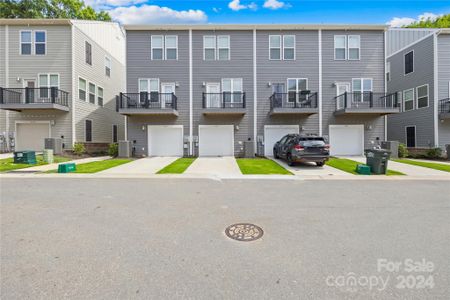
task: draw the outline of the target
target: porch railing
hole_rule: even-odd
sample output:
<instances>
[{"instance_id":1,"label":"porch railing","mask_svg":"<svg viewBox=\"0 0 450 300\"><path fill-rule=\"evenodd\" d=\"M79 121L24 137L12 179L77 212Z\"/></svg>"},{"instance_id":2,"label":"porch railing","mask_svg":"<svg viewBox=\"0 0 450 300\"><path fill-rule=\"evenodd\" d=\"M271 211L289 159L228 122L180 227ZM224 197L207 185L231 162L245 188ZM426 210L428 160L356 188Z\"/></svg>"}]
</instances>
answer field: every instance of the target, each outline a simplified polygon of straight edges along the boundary
<instances>
[{"instance_id":1,"label":"porch railing","mask_svg":"<svg viewBox=\"0 0 450 300\"><path fill-rule=\"evenodd\" d=\"M446 99L439 100L439 113L450 113L450 98L446 98Z\"/></svg>"},{"instance_id":2,"label":"porch railing","mask_svg":"<svg viewBox=\"0 0 450 300\"><path fill-rule=\"evenodd\" d=\"M397 93L388 94L384 93L364 92L346 92L336 97L335 96L336 104L336 110L349 109L394 109L399 107L398 97Z\"/></svg>"},{"instance_id":3,"label":"porch railing","mask_svg":"<svg viewBox=\"0 0 450 300\"><path fill-rule=\"evenodd\" d=\"M59 89L55 87L26 88L0 88L0 104L58 104L64 106L68 106L69 98L69 93L65 91Z\"/></svg>"},{"instance_id":4,"label":"porch railing","mask_svg":"<svg viewBox=\"0 0 450 300\"><path fill-rule=\"evenodd\" d=\"M305 93L289 92L287 93L275 93L270 96L270 101L271 109L278 108L290 108L294 109L301 108L318 108L318 92L312 93Z\"/></svg>"},{"instance_id":5,"label":"porch railing","mask_svg":"<svg viewBox=\"0 0 450 300\"><path fill-rule=\"evenodd\" d=\"M246 96L245 92L224 92L220 93L203 93L203 109L219 109L240 108L246 108Z\"/></svg>"},{"instance_id":6,"label":"porch railing","mask_svg":"<svg viewBox=\"0 0 450 300\"><path fill-rule=\"evenodd\" d=\"M174 93L145 92L141 92L139 93L120 93L119 100L119 108L124 109L177 109L177 98Z\"/></svg>"}]
</instances>

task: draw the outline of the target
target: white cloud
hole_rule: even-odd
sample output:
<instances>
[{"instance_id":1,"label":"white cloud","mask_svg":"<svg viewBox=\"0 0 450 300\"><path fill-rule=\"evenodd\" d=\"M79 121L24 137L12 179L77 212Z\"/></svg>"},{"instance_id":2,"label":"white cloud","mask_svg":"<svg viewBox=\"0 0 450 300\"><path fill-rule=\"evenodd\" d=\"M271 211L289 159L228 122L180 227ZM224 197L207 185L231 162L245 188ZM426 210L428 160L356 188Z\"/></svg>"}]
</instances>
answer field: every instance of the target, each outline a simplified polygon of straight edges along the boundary
<instances>
[{"instance_id":1,"label":"white cloud","mask_svg":"<svg viewBox=\"0 0 450 300\"><path fill-rule=\"evenodd\" d=\"M253 2L249 3L251 4L245 5L240 3L240 0L232 0L228 5L229 8L234 11L237 11L245 9L249 9L256 10L257 8L257 4Z\"/></svg>"},{"instance_id":2,"label":"white cloud","mask_svg":"<svg viewBox=\"0 0 450 300\"><path fill-rule=\"evenodd\" d=\"M205 23L207 20L207 15L201 10L195 10L191 9L189 10L179 11L166 7L162 7L155 5L143 5L141 6L119 7L109 10L109 12L113 19L125 24L180 24Z\"/></svg>"},{"instance_id":3,"label":"white cloud","mask_svg":"<svg viewBox=\"0 0 450 300\"><path fill-rule=\"evenodd\" d=\"M290 7L291 5L281 1L277 0L266 0L263 5L264 8L272 9L273 10L277 10L277 9Z\"/></svg>"},{"instance_id":4,"label":"white cloud","mask_svg":"<svg viewBox=\"0 0 450 300\"><path fill-rule=\"evenodd\" d=\"M147 0L84 0L85 4L91 6L96 9L102 9L115 7L128 6L135 5L147 2Z\"/></svg>"},{"instance_id":5,"label":"white cloud","mask_svg":"<svg viewBox=\"0 0 450 300\"><path fill-rule=\"evenodd\" d=\"M386 23L392 27L399 27L406 26L418 21L430 19L433 21L435 20L442 15L432 14L434 13L425 12L417 17L416 19L408 17L395 17L388 22Z\"/></svg>"}]
</instances>

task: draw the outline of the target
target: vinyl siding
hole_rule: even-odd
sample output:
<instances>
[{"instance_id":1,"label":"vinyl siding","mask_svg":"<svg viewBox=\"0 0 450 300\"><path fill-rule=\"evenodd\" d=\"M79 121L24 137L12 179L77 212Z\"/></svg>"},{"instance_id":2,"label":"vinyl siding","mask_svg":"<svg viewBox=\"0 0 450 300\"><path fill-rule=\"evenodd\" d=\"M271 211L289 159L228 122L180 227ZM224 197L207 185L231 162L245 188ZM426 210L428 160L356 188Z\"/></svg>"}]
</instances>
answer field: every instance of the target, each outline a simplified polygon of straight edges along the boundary
<instances>
[{"instance_id":1,"label":"vinyl siding","mask_svg":"<svg viewBox=\"0 0 450 300\"><path fill-rule=\"evenodd\" d=\"M373 92L384 93L384 63L385 59L384 50L384 31L338 31L328 30L322 32L323 73L323 135L328 138L329 130L329 125L346 124L346 125L357 124L361 124L365 126L364 135L365 147L373 147L373 144L377 143L377 138L384 141L384 117L376 115L362 116L353 116L347 115L335 116L336 105L335 98L337 93L335 85L336 82L352 82L352 78L373 78ZM359 61L342 61L334 60L334 35L360 35L361 52Z\"/></svg>"},{"instance_id":2,"label":"vinyl siding","mask_svg":"<svg viewBox=\"0 0 450 300\"><path fill-rule=\"evenodd\" d=\"M177 105L179 116L132 116L128 117L128 138L132 143L136 150L136 155L148 155L147 125L182 125L186 142L189 135L189 32L186 30L183 31L127 31L127 85L126 92L133 93L138 93L138 82L139 78L159 78L161 83L179 83L179 87L176 87L175 93L177 97ZM178 35L178 60L151 60L151 35ZM185 155L188 155L187 149L185 149ZM142 130L142 126L145 126L145 131Z\"/></svg>"},{"instance_id":3,"label":"vinyl siding","mask_svg":"<svg viewBox=\"0 0 450 300\"><path fill-rule=\"evenodd\" d=\"M414 45L387 59L391 66L391 80L387 83L388 93L399 92L427 84L429 85L429 108L416 109L398 114L388 116L388 140L395 140L406 144L405 127L415 125L417 138L416 143L416 147L429 147L434 145L434 72L433 36L431 36ZM414 72L404 76L404 55L414 49ZM417 102L417 96L415 90L415 99Z\"/></svg>"},{"instance_id":4,"label":"vinyl siding","mask_svg":"<svg viewBox=\"0 0 450 300\"><path fill-rule=\"evenodd\" d=\"M442 34L438 36L438 72L439 84L439 95L438 99L442 99L449 98L450 96L449 86L450 82L450 34ZM439 146L443 147L447 144L450 144L450 120L447 119L439 123Z\"/></svg>"},{"instance_id":5,"label":"vinyl siding","mask_svg":"<svg viewBox=\"0 0 450 300\"><path fill-rule=\"evenodd\" d=\"M118 140L124 140L124 117L116 112L116 96L125 89L125 83L124 78L125 70L125 66L117 61L114 57L110 56L103 48L79 29L74 26L74 51L75 55L74 64L74 79L73 83L75 88L74 99L76 102L75 124L76 122L76 141L81 142L85 142L85 120L88 119L92 120L92 141L102 143L112 143L112 124L118 125ZM87 97L86 101L80 100L78 96L78 82L79 76L87 81ZM90 82L96 85L96 104L89 103L88 97L88 84ZM92 46L92 65L85 64L85 43L87 40ZM104 64L106 55L111 58L111 77L106 77ZM103 107L97 104L97 87L103 87Z\"/></svg>"},{"instance_id":6,"label":"vinyl siding","mask_svg":"<svg viewBox=\"0 0 450 300\"><path fill-rule=\"evenodd\" d=\"M386 55L389 56L415 42L436 31L436 29L403 29L393 28L388 30L386 34L386 41L387 45L386 50Z\"/></svg>"}]
</instances>

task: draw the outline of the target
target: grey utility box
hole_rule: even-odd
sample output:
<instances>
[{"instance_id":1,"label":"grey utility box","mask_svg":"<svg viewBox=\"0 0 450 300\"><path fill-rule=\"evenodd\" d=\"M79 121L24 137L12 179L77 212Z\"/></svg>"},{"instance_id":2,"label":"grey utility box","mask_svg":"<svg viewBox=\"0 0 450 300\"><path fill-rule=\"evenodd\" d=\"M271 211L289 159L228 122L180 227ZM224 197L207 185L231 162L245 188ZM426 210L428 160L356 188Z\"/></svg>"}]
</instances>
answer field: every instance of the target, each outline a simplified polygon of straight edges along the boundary
<instances>
[{"instance_id":1,"label":"grey utility box","mask_svg":"<svg viewBox=\"0 0 450 300\"><path fill-rule=\"evenodd\" d=\"M447 156L447 160L450 160L450 144L447 144L446 147Z\"/></svg>"},{"instance_id":2,"label":"grey utility box","mask_svg":"<svg viewBox=\"0 0 450 300\"><path fill-rule=\"evenodd\" d=\"M254 142L252 141L245 141L244 144L244 157L247 158L254 158L255 156Z\"/></svg>"},{"instance_id":3,"label":"grey utility box","mask_svg":"<svg viewBox=\"0 0 450 300\"><path fill-rule=\"evenodd\" d=\"M379 174L387 174L388 166L388 162L390 158L390 151L382 149L367 149L365 150L366 160L366 164L371 167L371 169L372 173Z\"/></svg>"},{"instance_id":4,"label":"grey utility box","mask_svg":"<svg viewBox=\"0 0 450 300\"><path fill-rule=\"evenodd\" d=\"M118 144L118 157L125 158L127 158L131 156L131 145L130 141L119 141Z\"/></svg>"},{"instance_id":5,"label":"grey utility box","mask_svg":"<svg viewBox=\"0 0 450 300\"><path fill-rule=\"evenodd\" d=\"M397 159L398 157L399 142L397 141L385 141L381 142L381 148L384 149L388 150L391 152L390 157L393 158Z\"/></svg>"},{"instance_id":6,"label":"grey utility box","mask_svg":"<svg viewBox=\"0 0 450 300\"><path fill-rule=\"evenodd\" d=\"M62 143L62 139L60 138L46 138L45 141L45 145L44 149L48 149L53 150L53 154L55 155L59 155L62 154L63 150Z\"/></svg>"}]
</instances>

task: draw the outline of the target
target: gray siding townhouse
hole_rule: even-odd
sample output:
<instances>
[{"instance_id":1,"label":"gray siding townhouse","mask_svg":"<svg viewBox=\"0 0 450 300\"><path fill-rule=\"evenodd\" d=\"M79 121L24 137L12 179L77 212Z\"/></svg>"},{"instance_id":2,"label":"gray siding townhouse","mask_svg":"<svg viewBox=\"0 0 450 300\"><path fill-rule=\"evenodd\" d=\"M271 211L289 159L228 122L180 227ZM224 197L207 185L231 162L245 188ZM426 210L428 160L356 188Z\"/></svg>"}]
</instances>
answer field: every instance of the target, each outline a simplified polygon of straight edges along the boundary
<instances>
[{"instance_id":1,"label":"gray siding townhouse","mask_svg":"<svg viewBox=\"0 0 450 300\"><path fill-rule=\"evenodd\" d=\"M398 92L398 98L401 103L401 114L388 116L388 140L397 140L412 148L421 148L440 147L444 149L445 145L450 143L450 29L390 29L387 33L387 51L386 68L387 86L388 92Z\"/></svg>"},{"instance_id":2,"label":"gray siding townhouse","mask_svg":"<svg viewBox=\"0 0 450 300\"><path fill-rule=\"evenodd\" d=\"M396 94L385 94L385 26L271 25L126 25L127 44L127 89L121 94L118 106L119 112L127 116L127 136L137 156L171 156L189 155L210 156L243 155L245 142L252 141L258 154L271 156L274 143L288 133L297 133L322 135L329 139L333 155L362 155L364 149L384 140L386 136L385 115L399 113Z\"/></svg>"},{"instance_id":3,"label":"gray siding townhouse","mask_svg":"<svg viewBox=\"0 0 450 300\"><path fill-rule=\"evenodd\" d=\"M125 87L125 34L118 24L105 22L70 20L53 20L1 19L0 24L0 134L4 137L15 137L6 141L17 150L42 150L44 146L44 139L48 137L61 138L65 149L71 149L74 142L81 142L91 145L110 143L124 138L124 117L116 112L116 97Z\"/></svg>"}]
</instances>

